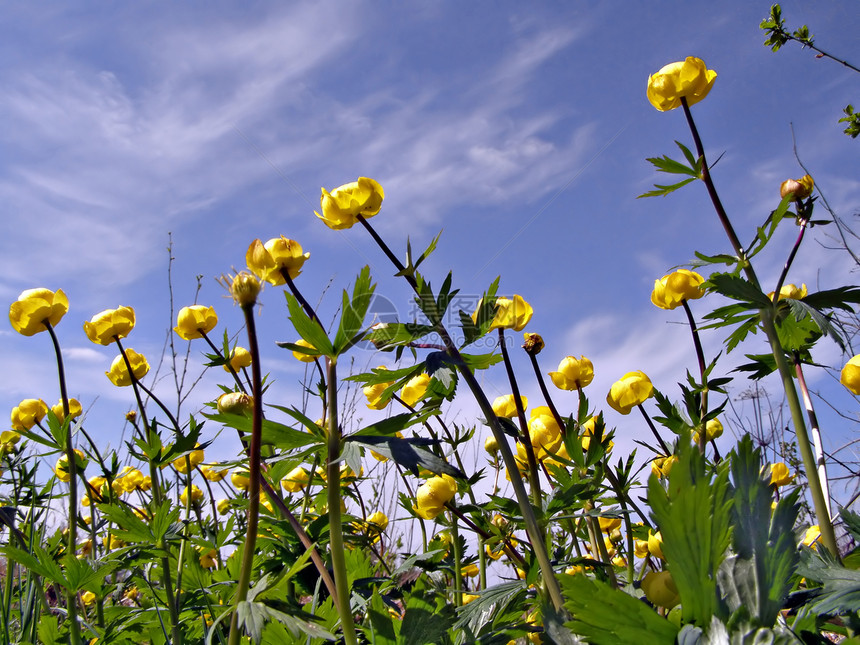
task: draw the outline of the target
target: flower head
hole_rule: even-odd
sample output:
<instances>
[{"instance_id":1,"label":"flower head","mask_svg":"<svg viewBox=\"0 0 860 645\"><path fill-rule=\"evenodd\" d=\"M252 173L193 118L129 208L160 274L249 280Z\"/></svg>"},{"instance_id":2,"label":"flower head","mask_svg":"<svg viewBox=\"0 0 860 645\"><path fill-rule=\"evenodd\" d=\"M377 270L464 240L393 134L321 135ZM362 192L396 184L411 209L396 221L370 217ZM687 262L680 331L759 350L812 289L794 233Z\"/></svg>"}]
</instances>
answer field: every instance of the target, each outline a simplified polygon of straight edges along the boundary
<instances>
[{"instance_id":1,"label":"flower head","mask_svg":"<svg viewBox=\"0 0 860 645\"><path fill-rule=\"evenodd\" d=\"M384 196L384 192L380 184L371 178L361 177L357 181L346 184L334 189L330 192L323 188L321 190L321 206L322 214L315 211L315 215L319 218L330 228L337 230L350 228L356 223L359 215L365 218L370 218L379 212Z\"/></svg>"},{"instance_id":2,"label":"flower head","mask_svg":"<svg viewBox=\"0 0 860 645\"><path fill-rule=\"evenodd\" d=\"M588 358L582 356L578 359L573 356L566 356L560 363L557 371L548 373L555 386L563 390L579 390L585 387L591 383L594 377L593 364Z\"/></svg>"},{"instance_id":3,"label":"flower head","mask_svg":"<svg viewBox=\"0 0 860 645\"><path fill-rule=\"evenodd\" d=\"M860 395L860 354L853 357L846 363L841 372L840 381L849 391L856 395Z\"/></svg>"},{"instance_id":4,"label":"flower head","mask_svg":"<svg viewBox=\"0 0 860 645\"><path fill-rule=\"evenodd\" d=\"M489 329L491 331L495 329L512 329L516 331L521 331L526 326L533 316L533 309L520 295L514 295L512 299L501 297L497 298L495 302L495 314ZM482 305L482 300L472 316L473 321L477 324Z\"/></svg>"},{"instance_id":5,"label":"flower head","mask_svg":"<svg viewBox=\"0 0 860 645\"><path fill-rule=\"evenodd\" d=\"M456 480L444 474L431 478L421 485L416 492L416 502L413 508L417 514L424 519L431 520L436 518L444 509L445 504L451 500L456 495L458 488Z\"/></svg>"},{"instance_id":6,"label":"flower head","mask_svg":"<svg viewBox=\"0 0 860 645\"><path fill-rule=\"evenodd\" d=\"M55 466L54 471L59 480L65 482L69 482L71 477L67 455L64 452L58 459ZM79 449L75 449L74 452L76 456L76 465L80 473L86 466L87 460L83 452Z\"/></svg>"},{"instance_id":7,"label":"flower head","mask_svg":"<svg viewBox=\"0 0 860 645\"><path fill-rule=\"evenodd\" d=\"M192 485L190 493L191 497L191 501L192 505L197 504L202 501L204 496L202 491L197 485ZM190 488L186 487L180 496L180 500L183 506L188 504L189 489Z\"/></svg>"},{"instance_id":8,"label":"flower head","mask_svg":"<svg viewBox=\"0 0 860 645\"><path fill-rule=\"evenodd\" d=\"M303 264L309 257L310 253L303 253L302 245L283 236L272 238L264 244L258 238L252 242L246 254L246 262L249 269L262 280L266 281L276 286L285 284L286 281L281 271L286 271L290 279L294 279L300 274Z\"/></svg>"},{"instance_id":9,"label":"flower head","mask_svg":"<svg viewBox=\"0 0 860 645\"><path fill-rule=\"evenodd\" d=\"M680 306L684 301L701 298L705 292L701 285L705 279L698 273L684 269L678 270L655 281L651 297L652 303L659 308L671 310Z\"/></svg>"},{"instance_id":10,"label":"flower head","mask_svg":"<svg viewBox=\"0 0 860 645\"><path fill-rule=\"evenodd\" d=\"M232 367L233 371L238 373L240 369L251 366L252 360L252 355L247 349L237 346L231 353L223 367L225 371L229 372L230 371L229 367Z\"/></svg>"},{"instance_id":11,"label":"flower head","mask_svg":"<svg viewBox=\"0 0 860 645\"><path fill-rule=\"evenodd\" d=\"M47 404L41 399L24 399L16 406L11 410L11 421L13 430L19 431L31 429L35 424L47 415L48 409Z\"/></svg>"},{"instance_id":12,"label":"flower head","mask_svg":"<svg viewBox=\"0 0 860 645\"><path fill-rule=\"evenodd\" d=\"M195 449L186 455L179 457L172 462L175 469L180 473L187 474L189 462L192 471L201 463L204 461L205 457L204 450L199 448L199 443L195 445Z\"/></svg>"},{"instance_id":13,"label":"flower head","mask_svg":"<svg viewBox=\"0 0 860 645\"><path fill-rule=\"evenodd\" d=\"M497 397L493 402L492 407L494 412L497 417L512 418L517 415L517 411L516 402L513 394L508 394ZM522 395L520 398L521 404L524 410L528 407L528 399Z\"/></svg>"},{"instance_id":14,"label":"flower head","mask_svg":"<svg viewBox=\"0 0 860 645\"><path fill-rule=\"evenodd\" d=\"M234 414L249 415L253 410L253 398L244 392L228 392L219 396L217 400L216 407L219 413L226 414Z\"/></svg>"},{"instance_id":15,"label":"flower head","mask_svg":"<svg viewBox=\"0 0 860 645\"><path fill-rule=\"evenodd\" d=\"M252 306L257 303L257 298L261 289L261 285L256 276L245 271L242 271L231 278L224 279L228 282L231 295L236 303L241 307Z\"/></svg>"},{"instance_id":16,"label":"flower head","mask_svg":"<svg viewBox=\"0 0 860 645\"><path fill-rule=\"evenodd\" d=\"M607 403L614 409L624 415L629 414L633 407L641 404L653 395L653 386L649 378L642 371L633 371L626 374L613 384L607 398Z\"/></svg>"},{"instance_id":17,"label":"flower head","mask_svg":"<svg viewBox=\"0 0 860 645\"><path fill-rule=\"evenodd\" d=\"M74 398L69 398L68 402L69 406L69 414L70 418L74 419L78 417L82 414L82 407L79 401ZM64 421L65 417L63 402L61 399L58 403L51 407L51 410L61 423Z\"/></svg>"},{"instance_id":18,"label":"flower head","mask_svg":"<svg viewBox=\"0 0 860 645\"><path fill-rule=\"evenodd\" d=\"M125 338L135 326L135 313L132 307L120 306L119 308L105 310L97 314L89 321L84 323L84 330L88 338L95 344L108 345L117 338Z\"/></svg>"},{"instance_id":19,"label":"flower head","mask_svg":"<svg viewBox=\"0 0 860 645\"><path fill-rule=\"evenodd\" d=\"M293 469L282 479L281 484L283 488L289 492L299 492L307 486L310 480L310 476L307 470L300 466Z\"/></svg>"},{"instance_id":20,"label":"flower head","mask_svg":"<svg viewBox=\"0 0 860 645\"><path fill-rule=\"evenodd\" d=\"M217 315L213 307L207 307L203 305L194 305L184 307L179 311L177 319L177 326L173 329L181 338L188 341L200 338L214 329L218 321Z\"/></svg>"},{"instance_id":21,"label":"flower head","mask_svg":"<svg viewBox=\"0 0 860 645\"><path fill-rule=\"evenodd\" d=\"M647 599L654 605L668 609L675 607L680 601L680 596L670 572L668 571L651 571L641 580L641 587Z\"/></svg>"},{"instance_id":22,"label":"flower head","mask_svg":"<svg viewBox=\"0 0 860 645\"><path fill-rule=\"evenodd\" d=\"M367 407L374 410L381 410L388 406L391 401L390 397L384 399L382 398L384 391L393 383L387 382L383 382L370 385L363 387L363 393L367 399ZM379 367L384 370L384 365Z\"/></svg>"},{"instance_id":23,"label":"flower head","mask_svg":"<svg viewBox=\"0 0 860 645\"><path fill-rule=\"evenodd\" d=\"M200 467L200 470L206 480L213 482L218 482L224 479L229 472L228 468L220 468L217 463L205 465Z\"/></svg>"},{"instance_id":24,"label":"flower head","mask_svg":"<svg viewBox=\"0 0 860 645\"><path fill-rule=\"evenodd\" d=\"M805 283L798 287L794 284L785 284L781 287L777 301L779 301L787 298L797 300L805 298L808 293ZM772 302L776 293L773 292L769 292L768 296Z\"/></svg>"},{"instance_id":25,"label":"flower head","mask_svg":"<svg viewBox=\"0 0 860 645\"><path fill-rule=\"evenodd\" d=\"M431 377L425 373L421 373L409 380L402 389L400 395L400 399L408 406L413 407L425 396Z\"/></svg>"},{"instance_id":26,"label":"flower head","mask_svg":"<svg viewBox=\"0 0 860 645\"><path fill-rule=\"evenodd\" d=\"M724 429L723 425L719 419L711 419L706 423L705 428L706 429L705 436L706 443L712 441L722 436ZM693 435L693 442L697 445L700 441L700 434L697 430Z\"/></svg>"},{"instance_id":27,"label":"flower head","mask_svg":"<svg viewBox=\"0 0 860 645\"><path fill-rule=\"evenodd\" d=\"M681 106L681 99L685 98L688 105L693 105L707 96L718 74L712 70L708 70L705 64L701 59L694 57L687 57L685 61L675 62L665 66L648 78L647 97L652 104L658 111L668 111Z\"/></svg>"},{"instance_id":28,"label":"flower head","mask_svg":"<svg viewBox=\"0 0 860 645\"><path fill-rule=\"evenodd\" d=\"M787 465L781 462L770 465L770 482L772 486L778 487L790 484L794 480L795 475L791 473Z\"/></svg>"},{"instance_id":29,"label":"flower head","mask_svg":"<svg viewBox=\"0 0 860 645\"><path fill-rule=\"evenodd\" d=\"M130 386L132 382L124 356L121 354L116 357L112 363L109 371L105 373L111 382L118 387L123 387ZM150 367L146 359L143 355L137 353L134 349L129 348L125 350L125 354L131 366L132 372L136 380L142 379L148 372Z\"/></svg>"},{"instance_id":30,"label":"flower head","mask_svg":"<svg viewBox=\"0 0 860 645\"><path fill-rule=\"evenodd\" d=\"M814 188L814 179L808 174L798 179L789 179L783 182L780 187L780 197L784 199L787 195L791 195L795 201L799 201L805 199L811 195Z\"/></svg>"},{"instance_id":31,"label":"flower head","mask_svg":"<svg viewBox=\"0 0 860 645\"><path fill-rule=\"evenodd\" d=\"M248 490L250 485L250 475L247 470L237 469L231 475L231 483L237 488L241 490Z\"/></svg>"},{"instance_id":32,"label":"flower head","mask_svg":"<svg viewBox=\"0 0 860 645\"><path fill-rule=\"evenodd\" d=\"M550 409L546 406L540 406L532 409L528 423L529 434L536 458L543 459L549 453L554 454L562 444L563 440L560 427Z\"/></svg>"},{"instance_id":33,"label":"flower head","mask_svg":"<svg viewBox=\"0 0 860 645\"><path fill-rule=\"evenodd\" d=\"M37 288L23 291L15 302L10 305L9 318L13 328L22 335L31 336L47 329L45 322L54 327L68 311L68 300L62 289L54 292L44 288Z\"/></svg>"},{"instance_id":34,"label":"flower head","mask_svg":"<svg viewBox=\"0 0 860 645\"><path fill-rule=\"evenodd\" d=\"M299 351L293 351L292 354L297 360L308 363L312 362L320 355L317 353L306 353ZM310 343L302 339L297 339L294 344L308 349L313 352L317 352L316 348Z\"/></svg>"},{"instance_id":35,"label":"flower head","mask_svg":"<svg viewBox=\"0 0 860 645\"><path fill-rule=\"evenodd\" d=\"M543 349L545 345L541 335L534 333L524 333L524 342L522 346L526 353L532 356L537 356Z\"/></svg>"}]
</instances>

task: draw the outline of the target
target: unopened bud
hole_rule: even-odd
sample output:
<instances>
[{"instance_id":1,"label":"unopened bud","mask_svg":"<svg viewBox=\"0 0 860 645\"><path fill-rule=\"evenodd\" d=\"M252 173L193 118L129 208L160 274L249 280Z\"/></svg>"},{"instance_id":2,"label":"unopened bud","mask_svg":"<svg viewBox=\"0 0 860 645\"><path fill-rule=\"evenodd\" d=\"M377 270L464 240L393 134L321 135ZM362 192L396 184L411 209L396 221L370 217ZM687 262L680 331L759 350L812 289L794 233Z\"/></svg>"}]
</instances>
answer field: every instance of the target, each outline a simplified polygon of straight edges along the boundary
<instances>
[{"instance_id":1,"label":"unopened bud","mask_svg":"<svg viewBox=\"0 0 860 645\"><path fill-rule=\"evenodd\" d=\"M248 394L241 392L228 392L218 397L217 404L217 408L220 413L248 415L253 411L253 400Z\"/></svg>"},{"instance_id":2,"label":"unopened bud","mask_svg":"<svg viewBox=\"0 0 860 645\"><path fill-rule=\"evenodd\" d=\"M806 175L798 179L789 179L783 182L780 187L780 197L784 199L787 195L793 195L793 200L798 201L805 199L811 195L814 187L814 183L813 179L810 175Z\"/></svg>"},{"instance_id":3,"label":"unopened bud","mask_svg":"<svg viewBox=\"0 0 860 645\"><path fill-rule=\"evenodd\" d=\"M498 442L495 437L491 435L486 438L484 443L484 447L486 451L492 455L494 455L499 451L500 447Z\"/></svg>"},{"instance_id":4,"label":"unopened bud","mask_svg":"<svg viewBox=\"0 0 860 645\"><path fill-rule=\"evenodd\" d=\"M545 345L541 335L534 333L524 333L524 339L525 341L522 347L528 355L534 356L538 355L543 349Z\"/></svg>"},{"instance_id":5,"label":"unopened bud","mask_svg":"<svg viewBox=\"0 0 860 645\"><path fill-rule=\"evenodd\" d=\"M242 307L254 305L261 288L260 282L257 277L250 273L242 271L232 278L230 289L234 301Z\"/></svg>"}]
</instances>

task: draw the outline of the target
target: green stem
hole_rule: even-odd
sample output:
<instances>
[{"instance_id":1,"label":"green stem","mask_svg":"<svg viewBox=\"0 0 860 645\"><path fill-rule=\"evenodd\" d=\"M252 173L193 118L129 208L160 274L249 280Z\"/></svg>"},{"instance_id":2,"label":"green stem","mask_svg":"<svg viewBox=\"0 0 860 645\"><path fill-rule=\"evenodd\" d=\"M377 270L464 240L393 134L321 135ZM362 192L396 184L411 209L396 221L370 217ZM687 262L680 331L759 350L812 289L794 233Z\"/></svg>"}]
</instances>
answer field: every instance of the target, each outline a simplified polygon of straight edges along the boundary
<instances>
[{"instance_id":1,"label":"green stem","mask_svg":"<svg viewBox=\"0 0 860 645\"><path fill-rule=\"evenodd\" d=\"M707 443L707 435L705 419L708 409L708 390L705 373L706 371L706 364L697 326L691 310L686 299L681 301L690 327L699 366L702 391L701 395L699 445L700 449L704 455Z\"/></svg>"},{"instance_id":2,"label":"green stem","mask_svg":"<svg viewBox=\"0 0 860 645\"><path fill-rule=\"evenodd\" d=\"M813 444L818 472L827 506L827 510L832 522L832 513L830 504L829 485L819 424L817 418L805 379L800 358L798 352L793 352L793 361L798 382L801 392L809 421L809 425L813 436Z\"/></svg>"},{"instance_id":3,"label":"green stem","mask_svg":"<svg viewBox=\"0 0 860 645\"><path fill-rule=\"evenodd\" d=\"M228 645L239 645L242 630L238 627L238 605L246 600L251 578L258 528L260 499L261 463L262 399L262 382L259 351L256 334L254 314L254 302L242 306L248 333L249 348L252 358L252 389L253 405L252 430L248 456L249 464L249 487L248 491L249 503L247 514L246 538L243 552L240 573L234 603L234 609L231 621Z\"/></svg>"},{"instance_id":4,"label":"green stem","mask_svg":"<svg viewBox=\"0 0 860 645\"><path fill-rule=\"evenodd\" d=\"M777 334L774 318L774 307L760 310L761 326L768 339L784 389L805 471L816 516L821 533L822 541L834 557L839 558L839 552L832 523L827 509L828 507L817 471L815 458L807 432L803 412L786 358L785 353ZM761 287L754 270L748 260L720 201L709 172L703 146L686 100L682 98L682 106L696 146L697 152L702 161L702 179L706 186L714 207L748 280L757 288Z\"/></svg>"},{"instance_id":5,"label":"green stem","mask_svg":"<svg viewBox=\"0 0 860 645\"><path fill-rule=\"evenodd\" d=\"M327 487L331 558L336 594L335 598L344 638L345 645L356 645L357 641L353 616L350 603L350 591L346 568L342 523L340 474L341 438L338 420L336 358L327 358L327 380L329 415L328 424Z\"/></svg>"}]
</instances>

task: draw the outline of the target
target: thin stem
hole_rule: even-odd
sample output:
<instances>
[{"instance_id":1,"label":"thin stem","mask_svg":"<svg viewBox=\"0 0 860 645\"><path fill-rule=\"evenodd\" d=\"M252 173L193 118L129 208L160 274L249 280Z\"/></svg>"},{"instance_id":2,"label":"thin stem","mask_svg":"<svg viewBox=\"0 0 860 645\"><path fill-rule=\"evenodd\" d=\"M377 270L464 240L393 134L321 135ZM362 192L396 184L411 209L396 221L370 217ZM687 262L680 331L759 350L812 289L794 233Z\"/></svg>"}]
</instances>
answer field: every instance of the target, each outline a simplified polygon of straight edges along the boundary
<instances>
[{"instance_id":1,"label":"thin stem","mask_svg":"<svg viewBox=\"0 0 860 645\"><path fill-rule=\"evenodd\" d=\"M820 428L804 375L799 354L796 350L793 354L793 361L797 378L809 421L814 447L818 473L827 505L827 510L831 520L833 516L830 501L829 486Z\"/></svg>"},{"instance_id":2,"label":"thin stem","mask_svg":"<svg viewBox=\"0 0 860 645\"><path fill-rule=\"evenodd\" d=\"M697 325L687 300L683 299L682 305L686 314L691 331L700 371L701 387L702 387L701 396L700 421L701 425L700 432L700 450L704 453L706 448L707 440L707 436L705 419L708 409L708 389L706 381L706 364L704 354L699 335Z\"/></svg>"},{"instance_id":3,"label":"thin stem","mask_svg":"<svg viewBox=\"0 0 860 645\"><path fill-rule=\"evenodd\" d=\"M656 428L643 406L640 404L637 406L650 429L659 443L664 455L671 456L672 452L659 434Z\"/></svg>"},{"instance_id":4,"label":"thin stem","mask_svg":"<svg viewBox=\"0 0 860 645\"><path fill-rule=\"evenodd\" d=\"M779 298L779 295L787 275L803 239L806 229L807 229L808 219L802 218L800 225L800 230L797 238L791 250L781 273L774 292L774 302L778 302ZM800 205L798 205L798 210L800 210Z\"/></svg>"}]
</instances>

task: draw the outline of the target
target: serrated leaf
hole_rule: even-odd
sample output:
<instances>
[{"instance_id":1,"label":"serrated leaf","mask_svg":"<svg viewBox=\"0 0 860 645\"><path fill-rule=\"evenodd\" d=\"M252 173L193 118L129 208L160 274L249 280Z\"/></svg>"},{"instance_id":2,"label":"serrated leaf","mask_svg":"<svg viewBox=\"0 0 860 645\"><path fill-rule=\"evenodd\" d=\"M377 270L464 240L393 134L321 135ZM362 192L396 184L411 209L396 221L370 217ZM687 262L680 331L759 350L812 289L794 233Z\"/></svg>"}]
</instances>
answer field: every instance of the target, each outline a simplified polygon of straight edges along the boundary
<instances>
[{"instance_id":1,"label":"serrated leaf","mask_svg":"<svg viewBox=\"0 0 860 645\"><path fill-rule=\"evenodd\" d=\"M451 617L439 611L435 605L424 598L419 594L415 593L409 597L401 627L400 636L402 641L411 645L426 645L435 644L441 641L453 624Z\"/></svg>"},{"instance_id":2,"label":"serrated leaf","mask_svg":"<svg viewBox=\"0 0 860 645\"><path fill-rule=\"evenodd\" d=\"M372 343L380 349L408 343L416 341L430 334L435 332L435 327L431 325L425 325L414 323L383 323L379 326L375 327L368 333L364 336L364 340Z\"/></svg>"},{"instance_id":3,"label":"serrated leaf","mask_svg":"<svg viewBox=\"0 0 860 645\"><path fill-rule=\"evenodd\" d=\"M334 349L327 335L319 323L311 319L306 313L296 298L291 293L285 292L289 313L289 318L296 330L302 338L323 355L328 356L334 356Z\"/></svg>"},{"instance_id":4,"label":"serrated leaf","mask_svg":"<svg viewBox=\"0 0 860 645\"><path fill-rule=\"evenodd\" d=\"M580 575L564 575L559 578L566 600L565 606L574 618L565 625L574 632L586 638L594 645L616 645L620 643L635 643L639 645L673 645L679 628L661 617L648 605L620 590L595 579Z\"/></svg>"},{"instance_id":5,"label":"serrated leaf","mask_svg":"<svg viewBox=\"0 0 860 645\"><path fill-rule=\"evenodd\" d=\"M334 343L334 350L336 354L340 354L347 350L355 341L356 336L362 328L369 304L375 290L375 286L371 280L369 267L365 266L356 278L351 299L346 291L343 292L341 317Z\"/></svg>"},{"instance_id":6,"label":"serrated leaf","mask_svg":"<svg viewBox=\"0 0 860 645\"><path fill-rule=\"evenodd\" d=\"M773 303L768 296L752 283L742 277L728 273L713 273L709 277L704 286L728 298L746 303L756 308L765 308L772 307Z\"/></svg>"},{"instance_id":7,"label":"serrated leaf","mask_svg":"<svg viewBox=\"0 0 860 645\"><path fill-rule=\"evenodd\" d=\"M654 184L654 187L658 190L651 190L636 197L638 198L644 198L660 196L665 196L698 179L698 177L691 177L675 184L667 185Z\"/></svg>"},{"instance_id":8,"label":"serrated leaf","mask_svg":"<svg viewBox=\"0 0 860 645\"><path fill-rule=\"evenodd\" d=\"M654 166L658 171L671 174L684 174L689 175L694 179L699 178L699 174L695 169L680 162L672 159L666 155L662 157L646 158L646 160Z\"/></svg>"}]
</instances>

